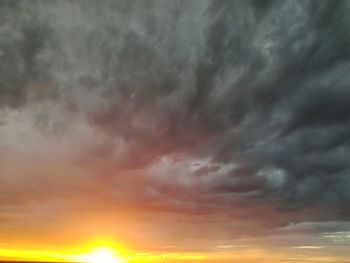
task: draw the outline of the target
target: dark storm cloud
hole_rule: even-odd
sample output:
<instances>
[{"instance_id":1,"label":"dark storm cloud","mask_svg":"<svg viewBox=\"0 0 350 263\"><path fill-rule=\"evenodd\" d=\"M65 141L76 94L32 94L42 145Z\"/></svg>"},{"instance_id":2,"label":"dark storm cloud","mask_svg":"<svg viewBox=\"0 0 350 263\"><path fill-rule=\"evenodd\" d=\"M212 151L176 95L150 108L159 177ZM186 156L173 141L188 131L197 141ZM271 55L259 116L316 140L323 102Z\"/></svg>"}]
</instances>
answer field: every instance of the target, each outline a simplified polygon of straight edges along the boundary
<instances>
[{"instance_id":1,"label":"dark storm cloud","mask_svg":"<svg viewBox=\"0 0 350 263\"><path fill-rule=\"evenodd\" d=\"M45 68L45 64L40 61L40 53L49 48L54 48L54 44L52 41L52 35L48 25L40 23L33 14L27 14L20 8L20 2L3 1L1 4L0 15L1 13L0 52L1 65L0 72L0 106L19 106L24 103L30 87L32 83L41 81L42 76L47 79L48 75Z\"/></svg>"},{"instance_id":2,"label":"dark storm cloud","mask_svg":"<svg viewBox=\"0 0 350 263\"><path fill-rule=\"evenodd\" d=\"M164 207L185 207L191 210L228 210L242 206L271 206L282 214L281 224L291 221L349 219L349 145L350 125L349 51L350 37L349 2L344 1L109 1L17 2L3 1L1 5L0 56L0 102L2 107L30 105L47 101L83 118L91 128L103 134L104 141L87 150L84 158L104 158L113 164L104 170L113 178L113 170L120 169L140 179L127 188L136 195L133 188L141 195L142 187L147 188L150 202L154 196L161 196ZM33 114L38 127L46 134L45 126L56 122L56 114L43 112L40 118ZM324 208L306 216L304 209L313 207ZM117 186L123 185L129 179L116 176ZM243 208L241 213L248 217L255 213L248 214ZM62 126L58 120L55 127Z\"/></svg>"}]
</instances>

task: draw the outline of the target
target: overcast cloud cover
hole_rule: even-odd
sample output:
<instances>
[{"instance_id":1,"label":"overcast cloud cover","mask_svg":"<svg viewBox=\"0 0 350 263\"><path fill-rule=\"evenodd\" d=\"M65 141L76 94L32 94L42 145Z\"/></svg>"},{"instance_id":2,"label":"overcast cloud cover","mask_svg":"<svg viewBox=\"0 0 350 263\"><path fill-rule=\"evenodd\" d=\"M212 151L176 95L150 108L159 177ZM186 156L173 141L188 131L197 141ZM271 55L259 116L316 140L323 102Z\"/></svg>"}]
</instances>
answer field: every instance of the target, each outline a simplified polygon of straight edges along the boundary
<instances>
[{"instance_id":1,"label":"overcast cloud cover","mask_svg":"<svg viewBox=\"0 0 350 263\"><path fill-rule=\"evenodd\" d=\"M174 1L0 1L0 224L22 225L21 218L52 215L98 208L102 211L113 211L126 207L156 215L165 213L164 226L179 217L198 222L190 233L192 238L202 235L217 240L266 235L270 243L300 247L306 244L345 246L350 244L350 158L350 28L350 1ZM58 206L50 210L47 206L50 201ZM183 231L181 238L188 238Z\"/></svg>"}]
</instances>

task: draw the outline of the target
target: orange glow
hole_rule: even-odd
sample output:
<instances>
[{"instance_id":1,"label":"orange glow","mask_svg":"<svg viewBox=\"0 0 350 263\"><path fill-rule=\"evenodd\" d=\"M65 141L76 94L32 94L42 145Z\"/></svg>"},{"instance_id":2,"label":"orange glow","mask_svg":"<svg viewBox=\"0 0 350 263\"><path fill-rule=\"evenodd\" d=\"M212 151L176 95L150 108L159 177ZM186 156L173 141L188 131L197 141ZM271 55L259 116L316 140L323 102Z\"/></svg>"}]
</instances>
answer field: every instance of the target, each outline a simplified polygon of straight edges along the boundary
<instances>
[{"instance_id":1,"label":"orange glow","mask_svg":"<svg viewBox=\"0 0 350 263\"><path fill-rule=\"evenodd\" d=\"M52 261L67 262L75 262L98 263L119 263L126 262L123 258L127 256L127 252L126 248L115 242L111 241L107 239L99 239L84 244L78 247L67 249L52 250L48 249L12 249L8 249L0 248L0 259L21 260L34 260L48 262Z\"/></svg>"},{"instance_id":2,"label":"orange glow","mask_svg":"<svg viewBox=\"0 0 350 263\"><path fill-rule=\"evenodd\" d=\"M190 263L199 262L208 262L223 263L230 262L253 263L266 263L270 262L279 263L293 261L297 261L302 263L311 262L350 262L349 258L340 258L320 256L292 255L285 251L275 251L273 252L261 249L250 249L238 251L224 252L199 252L195 253L187 252L132 252L127 250L121 245L111 241L101 240L95 240L73 249L49 250L8 249L0 248L0 260L25 260L53 262L75 262L98 263L156 263L171 262L175 263L186 262Z\"/></svg>"},{"instance_id":3,"label":"orange glow","mask_svg":"<svg viewBox=\"0 0 350 263\"><path fill-rule=\"evenodd\" d=\"M125 258L128 254L128 252L125 247L124 247L118 243L113 241L109 239L97 239L83 245L79 249L75 254L70 256L70 260L76 262L99 263L119 263L126 262Z\"/></svg>"},{"instance_id":4,"label":"orange glow","mask_svg":"<svg viewBox=\"0 0 350 263\"><path fill-rule=\"evenodd\" d=\"M121 263L125 261L117 254L117 252L109 248L98 248L88 254L80 256L77 258L79 261L91 263Z\"/></svg>"}]
</instances>

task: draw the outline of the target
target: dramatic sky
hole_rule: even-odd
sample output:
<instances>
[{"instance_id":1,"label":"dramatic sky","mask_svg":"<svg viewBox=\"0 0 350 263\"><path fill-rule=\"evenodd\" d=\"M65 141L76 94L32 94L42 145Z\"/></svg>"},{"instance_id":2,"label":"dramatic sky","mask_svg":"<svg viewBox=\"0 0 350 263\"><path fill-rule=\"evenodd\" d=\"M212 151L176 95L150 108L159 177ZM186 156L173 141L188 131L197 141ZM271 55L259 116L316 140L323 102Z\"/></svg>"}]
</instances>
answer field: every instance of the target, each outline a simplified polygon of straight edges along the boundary
<instances>
[{"instance_id":1,"label":"dramatic sky","mask_svg":"<svg viewBox=\"0 0 350 263\"><path fill-rule=\"evenodd\" d=\"M254 0L238 1L174 0L142 1L31 1L0 1L0 253L17 249L54 249L78 245L100 237L112 239L131 250L150 255L169 255L175 261L238 262L350 262L350 63L350 1L266 1Z\"/></svg>"}]
</instances>

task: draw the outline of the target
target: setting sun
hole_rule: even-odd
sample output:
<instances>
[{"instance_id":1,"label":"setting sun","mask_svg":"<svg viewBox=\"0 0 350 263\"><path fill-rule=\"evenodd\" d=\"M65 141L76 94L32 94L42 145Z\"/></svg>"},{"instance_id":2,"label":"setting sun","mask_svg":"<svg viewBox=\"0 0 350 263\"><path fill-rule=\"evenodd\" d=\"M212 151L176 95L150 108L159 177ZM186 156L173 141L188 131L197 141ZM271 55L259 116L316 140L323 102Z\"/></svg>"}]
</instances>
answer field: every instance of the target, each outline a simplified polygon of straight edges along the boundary
<instances>
[{"instance_id":1,"label":"setting sun","mask_svg":"<svg viewBox=\"0 0 350 263\"><path fill-rule=\"evenodd\" d=\"M121 263L125 261L120 257L118 256L117 252L109 248L100 248L80 257L80 260L90 263Z\"/></svg>"}]
</instances>

